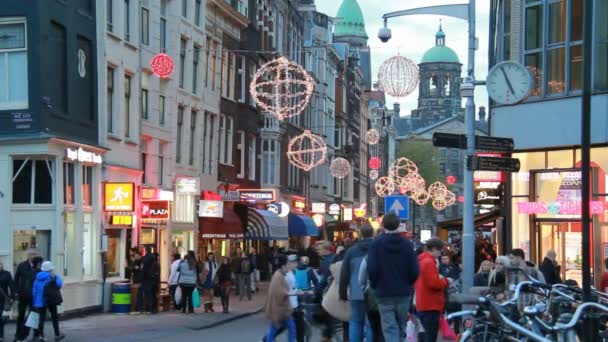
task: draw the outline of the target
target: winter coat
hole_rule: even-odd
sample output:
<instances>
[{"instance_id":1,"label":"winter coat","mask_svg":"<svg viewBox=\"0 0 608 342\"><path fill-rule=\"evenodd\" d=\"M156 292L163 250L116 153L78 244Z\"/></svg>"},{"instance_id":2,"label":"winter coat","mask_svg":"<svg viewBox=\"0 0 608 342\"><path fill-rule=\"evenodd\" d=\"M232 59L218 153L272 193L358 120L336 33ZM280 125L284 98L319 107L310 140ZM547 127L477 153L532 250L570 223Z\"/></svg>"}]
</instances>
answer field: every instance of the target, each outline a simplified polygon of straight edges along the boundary
<instances>
[{"instance_id":1,"label":"winter coat","mask_svg":"<svg viewBox=\"0 0 608 342\"><path fill-rule=\"evenodd\" d=\"M552 285L561 283L561 280L556 267L553 261L548 258L545 257L540 267L540 271L541 271L544 277L547 284Z\"/></svg>"},{"instance_id":2,"label":"winter coat","mask_svg":"<svg viewBox=\"0 0 608 342\"><path fill-rule=\"evenodd\" d=\"M204 264L201 279L203 283L203 287L208 289L213 287L215 282L215 280L218 268L217 263L214 261L211 262L207 260Z\"/></svg>"},{"instance_id":3,"label":"winter coat","mask_svg":"<svg viewBox=\"0 0 608 342\"><path fill-rule=\"evenodd\" d=\"M297 285L297 289L305 291L318 287L319 283L316 275L313 269L303 264L299 264L297 268L294 272L296 279Z\"/></svg>"},{"instance_id":4,"label":"winter coat","mask_svg":"<svg viewBox=\"0 0 608 342\"><path fill-rule=\"evenodd\" d=\"M321 259L320 266L318 271L319 279L319 285L315 288L315 292L316 296L320 298L325 290L329 283L329 279L331 275L330 267L334 260L336 256L333 254L329 254Z\"/></svg>"},{"instance_id":5,"label":"winter coat","mask_svg":"<svg viewBox=\"0 0 608 342\"><path fill-rule=\"evenodd\" d=\"M25 261L18 265L15 274L14 281L16 292L18 295L18 299L23 302L29 302L32 300L32 296L33 284L36 278L36 274L37 272L30 263L29 261Z\"/></svg>"},{"instance_id":6,"label":"winter coat","mask_svg":"<svg viewBox=\"0 0 608 342\"><path fill-rule=\"evenodd\" d=\"M348 322L350 318L350 306L348 301L341 300L339 297L339 293L341 274L340 275L343 261L339 261L332 264L330 268L333 280L328 290L323 297L322 306L331 316L343 322Z\"/></svg>"},{"instance_id":7,"label":"winter coat","mask_svg":"<svg viewBox=\"0 0 608 342\"><path fill-rule=\"evenodd\" d=\"M224 284L228 282L232 282L232 273L230 267L230 265L221 264L218 269L217 274L218 281L220 284Z\"/></svg>"},{"instance_id":8,"label":"winter coat","mask_svg":"<svg viewBox=\"0 0 608 342\"><path fill-rule=\"evenodd\" d=\"M340 285L339 289L340 299L345 301L350 299L351 300L362 301L366 298L364 293L359 285L359 272L361 263L367 256L372 240L370 239L366 239L360 241L348 250L345 255L342 265L340 276Z\"/></svg>"},{"instance_id":9,"label":"winter coat","mask_svg":"<svg viewBox=\"0 0 608 342\"><path fill-rule=\"evenodd\" d=\"M0 311L3 310L5 301L6 300L5 295L10 299L14 297L13 279L10 272L4 270L0 272L0 288L4 293L4 296L0 291Z\"/></svg>"},{"instance_id":10,"label":"winter coat","mask_svg":"<svg viewBox=\"0 0 608 342\"><path fill-rule=\"evenodd\" d=\"M420 265L420 275L415 285L416 303L416 307L417 311L438 311L443 312L445 309L446 300L445 291L448 287L449 283L447 279L440 276L438 271L437 260L433 255L428 252L424 252L417 257Z\"/></svg>"},{"instance_id":11,"label":"winter coat","mask_svg":"<svg viewBox=\"0 0 608 342\"><path fill-rule=\"evenodd\" d=\"M168 285L177 285L178 283L179 271L179 267L182 261L180 260L176 260L171 264L170 271L170 275L168 279Z\"/></svg>"},{"instance_id":12,"label":"winter coat","mask_svg":"<svg viewBox=\"0 0 608 342\"><path fill-rule=\"evenodd\" d=\"M187 261L182 261L179 267L179 272L180 272L178 281L179 285L189 285L193 286L197 284L197 269L196 265L192 268L191 269Z\"/></svg>"},{"instance_id":13,"label":"winter coat","mask_svg":"<svg viewBox=\"0 0 608 342\"><path fill-rule=\"evenodd\" d=\"M149 253L144 256L141 261L142 282L149 283L153 283L155 280L155 269L154 265L156 261L155 256L151 253Z\"/></svg>"},{"instance_id":14,"label":"winter coat","mask_svg":"<svg viewBox=\"0 0 608 342\"><path fill-rule=\"evenodd\" d=\"M264 311L267 318L276 326L281 325L288 319L291 317L293 311L289 299L289 288L284 274L278 269L273 275L270 283Z\"/></svg>"},{"instance_id":15,"label":"winter coat","mask_svg":"<svg viewBox=\"0 0 608 342\"><path fill-rule=\"evenodd\" d=\"M461 274L460 268L456 265L451 264L449 265L440 264L439 269L440 274L445 277L450 278L454 280L459 280L460 278L460 272Z\"/></svg>"},{"instance_id":16,"label":"winter coat","mask_svg":"<svg viewBox=\"0 0 608 342\"><path fill-rule=\"evenodd\" d=\"M34 282L33 287L33 308L42 308L46 307L44 295L44 290L47 284L54 278L55 281L58 287L61 289L63 285L63 281L59 275L53 275L49 272L42 271L38 273Z\"/></svg>"},{"instance_id":17,"label":"winter coat","mask_svg":"<svg viewBox=\"0 0 608 342\"><path fill-rule=\"evenodd\" d=\"M475 275L473 279L473 286L478 287L489 287L489 280L490 272L483 272L475 274Z\"/></svg>"},{"instance_id":18,"label":"winter coat","mask_svg":"<svg viewBox=\"0 0 608 342\"><path fill-rule=\"evenodd\" d=\"M415 283L419 273L419 268L412 243L408 240L395 233L388 233L378 236L371 244L369 250L367 264L371 288L375 290L375 295L379 298L402 297L410 296L412 291L411 288Z\"/></svg>"},{"instance_id":19,"label":"winter coat","mask_svg":"<svg viewBox=\"0 0 608 342\"><path fill-rule=\"evenodd\" d=\"M129 267L131 271L131 275L133 284L141 284L143 275L142 268L142 261L141 259L137 260L133 259L130 263Z\"/></svg>"}]
</instances>

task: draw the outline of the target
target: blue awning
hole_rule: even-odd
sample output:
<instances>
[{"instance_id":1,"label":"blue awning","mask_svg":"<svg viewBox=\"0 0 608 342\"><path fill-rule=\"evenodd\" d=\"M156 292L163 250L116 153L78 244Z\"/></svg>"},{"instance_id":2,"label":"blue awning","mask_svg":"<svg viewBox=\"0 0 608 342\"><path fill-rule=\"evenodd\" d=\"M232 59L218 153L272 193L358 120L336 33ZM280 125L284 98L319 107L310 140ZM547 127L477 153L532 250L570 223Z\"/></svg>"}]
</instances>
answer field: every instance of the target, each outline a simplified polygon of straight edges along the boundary
<instances>
[{"instance_id":1,"label":"blue awning","mask_svg":"<svg viewBox=\"0 0 608 342\"><path fill-rule=\"evenodd\" d=\"M286 217L280 217L270 211L257 209L249 207L248 214L247 230L246 228L245 238L251 240L288 240L288 222Z\"/></svg>"},{"instance_id":2,"label":"blue awning","mask_svg":"<svg viewBox=\"0 0 608 342\"><path fill-rule=\"evenodd\" d=\"M312 218L306 215L301 215L290 213L288 216L288 224L289 236L293 237L296 236L319 236L319 230L316 226Z\"/></svg>"}]
</instances>

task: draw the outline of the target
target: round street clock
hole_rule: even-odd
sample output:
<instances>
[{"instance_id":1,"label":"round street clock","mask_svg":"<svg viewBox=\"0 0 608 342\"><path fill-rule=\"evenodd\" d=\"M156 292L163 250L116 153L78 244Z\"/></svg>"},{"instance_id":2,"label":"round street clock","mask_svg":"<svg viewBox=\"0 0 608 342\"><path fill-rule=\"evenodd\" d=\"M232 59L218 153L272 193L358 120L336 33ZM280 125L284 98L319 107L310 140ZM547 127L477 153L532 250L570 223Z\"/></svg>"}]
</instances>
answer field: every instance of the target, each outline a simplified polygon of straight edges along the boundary
<instances>
[{"instance_id":1,"label":"round street clock","mask_svg":"<svg viewBox=\"0 0 608 342\"><path fill-rule=\"evenodd\" d=\"M488 95L497 103L503 105L510 105L515 104L527 98L533 86L533 79L531 74L527 68L521 64L513 61L505 61L495 65L489 72L487 77L486 84Z\"/></svg>"}]
</instances>

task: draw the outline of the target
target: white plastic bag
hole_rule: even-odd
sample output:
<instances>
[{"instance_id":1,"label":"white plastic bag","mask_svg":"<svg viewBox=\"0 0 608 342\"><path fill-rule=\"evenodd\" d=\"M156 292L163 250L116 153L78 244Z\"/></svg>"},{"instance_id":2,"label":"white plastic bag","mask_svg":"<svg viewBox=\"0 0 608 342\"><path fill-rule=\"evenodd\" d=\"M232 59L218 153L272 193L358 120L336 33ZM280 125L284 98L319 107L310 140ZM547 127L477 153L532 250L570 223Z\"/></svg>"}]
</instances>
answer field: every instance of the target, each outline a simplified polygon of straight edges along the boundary
<instances>
[{"instance_id":1,"label":"white plastic bag","mask_svg":"<svg viewBox=\"0 0 608 342\"><path fill-rule=\"evenodd\" d=\"M177 303L177 305L181 305L182 295L182 290L180 286L179 285L176 289L174 297L175 303Z\"/></svg>"},{"instance_id":2,"label":"white plastic bag","mask_svg":"<svg viewBox=\"0 0 608 342\"><path fill-rule=\"evenodd\" d=\"M407 338L406 341L409 342L416 342L417 340L417 333L416 324L413 323L412 320L408 320L406 327L406 334Z\"/></svg>"},{"instance_id":3,"label":"white plastic bag","mask_svg":"<svg viewBox=\"0 0 608 342\"><path fill-rule=\"evenodd\" d=\"M40 317L38 312L30 311L29 316L28 314L27 320L25 324L25 326L33 329L38 329L39 327L39 323Z\"/></svg>"}]
</instances>

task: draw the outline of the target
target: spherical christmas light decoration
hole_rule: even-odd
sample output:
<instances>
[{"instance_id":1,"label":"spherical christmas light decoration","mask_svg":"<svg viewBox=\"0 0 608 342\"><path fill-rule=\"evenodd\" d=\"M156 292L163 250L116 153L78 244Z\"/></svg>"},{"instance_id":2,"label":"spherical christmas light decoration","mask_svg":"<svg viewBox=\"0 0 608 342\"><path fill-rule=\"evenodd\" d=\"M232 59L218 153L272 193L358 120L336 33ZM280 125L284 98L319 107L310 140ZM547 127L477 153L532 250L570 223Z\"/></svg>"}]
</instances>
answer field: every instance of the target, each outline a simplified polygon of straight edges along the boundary
<instances>
[{"instance_id":1,"label":"spherical christmas light decoration","mask_svg":"<svg viewBox=\"0 0 608 342\"><path fill-rule=\"evenodd\" d=\"M343 158L339 157L333 159L330 165L330 172L333 177L341 179L341 178L345 178L350 172L350 165L349 161Z\"/></svg>"},{"instance_id":2,"label":"spherical christmas light decoration","mask_svg":"<svg viewBox=\"0 0 608 342\"><path fill-rule=\"evenodd\" d=\"M455 176L451 175L450 175L446 177L446 183L450 185L451 185L455 184L457 180Z\"/></svg>"},{"instance_id":3,"label":"spherical christmas light decoration","mask_svg":"<svg viewBox=\"0 0 608 342\"><path fill-rule=\"evenodd\" d=\"M413 61L405 57L398 55L385 60L380 67L378 74L380 89L389 95L397 98L404 97L412 93L418 87L419 81L419 72L417 64Z\"/></svg>"},{"instance_id":4,"label":"spherical christmas light decoration","mask_svg":"<svg viewBox=\"0 0 608 342\"><path fill-rule=\"evenodd\" d=\"M378 178L379 174L378 170L370 170L369 173L369 178L372 180L376 180Z\"/></svg>"},{"instance_id":5,"label":"spherical christmas light decoration","mask_svg":"<svg viewBox=\"0 0 608 342\"><path fill-rule=\"evenodd\" d=\"M250 84L250 93L258 106L263 110L272 114L280 120L296 116L302 113L309 103L314 87L315 81L303 67L291 61L284 57L280 57L263 65L255 74Z\"/></svg>"},{"instance_id":6,"label":"spherical christmas light decoration","mask_svg":"<svg viewBox=\"0 0 608 342\"><path fill-rule=\"evenodd\" d=\"M287 156L290 163L296 167L305 171L309 171L315 167L325 162L327 153L327 147L322 137L314 134L309 130L305 130L302 134L295 137L290 140L288 145Z\"/></svg>"},{"instance_id":7,"label":"spherical christmas light decoration","mask_svg":"<svg viewBox=\"0 0 608 342\"><path fill-rule=\"evenodd\" d=\"M155 56L151 59L150 66L153 73L161 78L166 78L170 76L174 68L174 63L171 57L164 53L160 53Z\"/></svg>"},{"instance_id":8,"label":"spherical christmas light decoration","mask_svg":"<svg viewBox=\"0 0 608 342\"><path fill-rule=\"evenodd\" d=\"M375 184L375 188L377 195L381 197L385 197L390 195L394 192L395 188L394 180L388 177L385 176L383 177L378 178Z\"/></svg>"},{"instance_id":9,"label":"spherical christmas light decoration","mask_svg":"<svg viewBox=\"0 0 608 342\"><path fill-rule=\"evenodd\" d=\"M430 186L428 191L429 195L432 200L432 204L434 208L438 210L442 210L449 206L454 204L456 200L456 197L454 193L447 189L445 185L440 182L435 182Z\"/></svg>"},{"instance_id":10,"label":"spherical christmas light decoration","mask_svg":"<svg viewBox=\"0 0 608 342\"><path fill-rule=\"evenodd\" d=\"M459 196L458 197L458 202L463 203L464 201L464 197L465 196L461 195Z\"/></svg>"},{"instance_id":11,"label":"spherical christmas light decoration","mask_svg":"<svg viewBox=\"0 0 608 342\"><path fill-rule=\"evenodd\" d=\"M373 128L371 129L369 129L365 134L365 141L370 145L374 145L379 143L380 139L380 134L378 130Z\"/></svg>"},{"instance_id":12,"label":"spherical christmas light decoration","mask_svg":"<svg viewBox=\"0 0 608 342\"><path fill-rule=\"evenodd\" d=\"M397 184L401 183L404 178L411 174L418 174L418 168L415 163L407 158L403 157L396 160L390 165L389 170L389 177L393 178Z\"/></svg>"},{"instance_id":13,"label":"spherical christmas light decoration","mask_svg":"<svg viewBox=\"0 0 608 342\"><path fill-rule=\"evenodd\" d=\"M427 204L430 198L430 197L428 193L424 188L421 192L413 194L415 195L411 197L417 204L422 206Z\"/></svg>"},{"instance_id":14,"label":"spherical christmas light decoration","mask_svg":"<svg viewBox=\"0 0 608 342\"><path fill-rule=\"evenodd\" d=\"M377 170L381 168L382 164L382 162L380 158L378 157L372 157L368 162L368 164L369 168L373 170Z\"/></svg>"}]
</instances>

